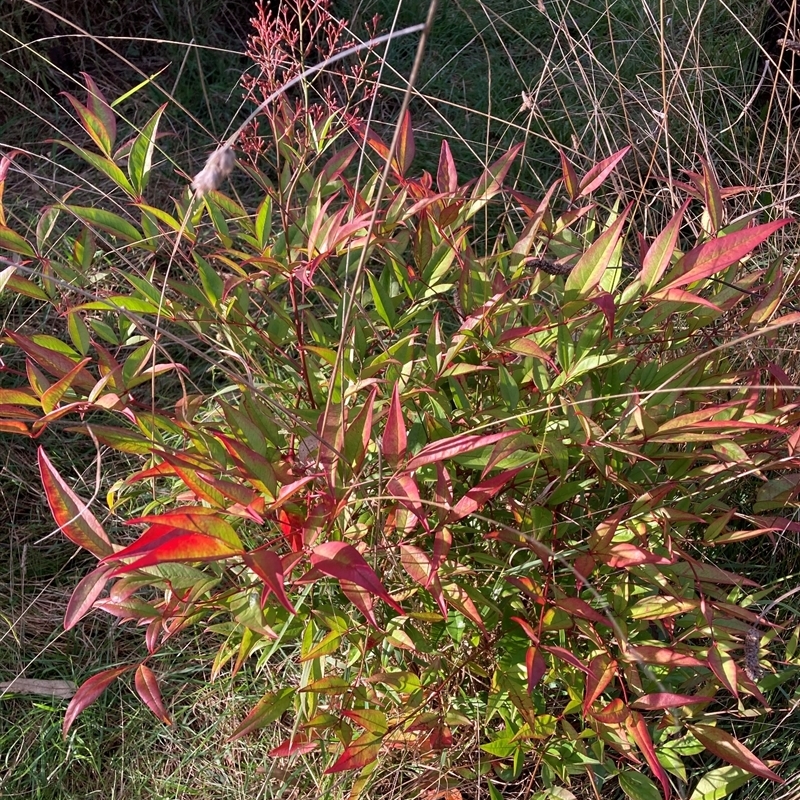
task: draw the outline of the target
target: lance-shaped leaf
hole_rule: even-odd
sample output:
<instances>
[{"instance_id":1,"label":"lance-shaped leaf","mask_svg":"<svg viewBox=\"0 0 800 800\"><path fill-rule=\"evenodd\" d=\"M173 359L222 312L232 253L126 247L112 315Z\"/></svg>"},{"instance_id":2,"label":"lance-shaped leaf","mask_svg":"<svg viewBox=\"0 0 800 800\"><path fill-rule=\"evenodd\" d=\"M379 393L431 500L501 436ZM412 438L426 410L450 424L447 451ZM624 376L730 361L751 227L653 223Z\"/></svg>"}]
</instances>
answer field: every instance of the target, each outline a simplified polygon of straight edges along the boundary
<instances>
[{"instance_id":1,"label":"lance-shaped leaf","mask_svg":"<svg viewBox=\"0 0 800 800\"><path fill-rule=\"evenodd\" d=\"M66 710L62 728L62 735L66 738L68 732L78 715L98 699L108 686L118 677L133 668L130 665L106 670L91 677L79 687Z\"/></svg>"},{"instance_id":2,"label":"lance-shaped leaf","mask_svg":"<svg viewBox=\"0 0 800 800\"><path fill-rule=\"evenodd\" d=\"M496 495L508 483L516 476L520 468L505 471L484 480L471 489L460 499L451 512L447 521L451 523L476 512L490 499Z\"/></svg>"},{"instance_id":3,"label":"lance-shaped leaf","mask_svg":"<svg viewBox=\"0 0 800 800\"><path fill-rule=\"evenodd\" d=\"M329 774L357 769L361 769L376 760L382 744L382 737L368 731L351 742L335 762L325 770L325 774Z\"/></svg>"},{"instance_id":4,"label":"lance-shaped leaf","mask_svg":"<svg viewBox=\"0 0 800 800\"><path fill-rule=\"evenodd\" d=\"M707 704L715 699L711 696L687 695L665 692L659 692L641 696L631 703L629 707L644 710L658 710L674 708L678 708L689 705L698 704Z\"/></svg>"},{"instance_id":5,"label":"lance-shaped leaf","mask_svg":"<svg viewBox=\"0 0 800 800\"><path fill-rule=\"evenodd\" d=\"M294 738L285 740L277 747L269 751L268 755L272 758L284 758L296 755L304 755L315 750L319 745L319 740L312 740L306 734L299 732Z\"/></svg>"},{"instance_id":6,"label":"lance-shaped leaf","mask_svg":"<svg viewBox=\"0 0 800 800\"><path fill-rule=\"evenodd\" d=\"M469 219L479 211L501 190L502 184L513 162L522 149L523 143L515 145L495 162L488 167L476 183L470 197L470 201L466 207L465 219Z\"/></svg>"},{"instance_id":7,"label":"lance-shaped leaf","mask_svg":"<svg viewBox=\"0 0 800 800\"><path fill-rule=\"evenodd\" d=\"M378 390L373 386L364 405L352 419L348 421L347 429L344 438L344 453L347 463L354 473L358 473L365 459L372 432L374 401Z\"/></svg>"},{"instance_id":8,"label":"lance-shaped leaf","mask_svg":"<svg viewBox=\"0 0 800 800\"><path fill-rule=\"evenodd\" d=\"M382 439L382 453L387 462L391 467L396 468L405 457L407 446L407 434L400 401L398 385L395 384L392 395L386 425Z\"/></svg>"},{"instance_id":9,"label":"lance-shaped leaf","mask_svg":"<svg viewBox=\"0 0 800 800\"><path fill-rule=\"evenodd\" d=\"M395 163L398 165L397 170L401 176L405 175L411 167L415 153L415 146L410 112L407 110L398 124L398 134Z\"/></svg>"},{"instance_id":10,"label":"lance-shaped leaf","mask_svg":"<svg viewBox=\"0 0 800 800\"><path fill-rule=\"evenodd\" d=\"M602 160L593 166L580 181L580 188L579 197L584 197L601 186L606 177L611 173L616 166L627 154L632 147L628 145L616 153Z\"/></svg>"},{"instance_id":11,"label":"lance-shaped leaf","mask_svg":"<svg viewBox=\"0 0 800 800\"><path fill-rule=\"evenodd\" d=\"M519 431L512 430L499 433L482 435L474 434L460 434L437 441L425 446L410 461L407 466L410 471L425 465L439 462L485 447L492 445L508 437L517 435Z\"/></svg>"},{"instance_id":12,"label":"lance-shaped leaf","mask_svg":"<svg viewBox=\"0 0 800 800\"><path fill-rule=\"evenodd\" d=\"M669 267L677 242L683 217L691 201L687 199L682 205L649 247L643 260L641 277L645 293L648 294L658 282Z\"/></svg>"},{"instance_id":13,"label":"lance-shaped leaf","mask_svg":"<svg viewBox=\"0 0 800 800\"><path fill-rule=\"evenodd\" d=\"M79 360L77 356L73 358L65 352L57 350L39 343L32 338L26 337L12 331L6 333L14 343L34 361L57 378L61 378L71 371ZM72 380L73 385L90 392L97 383L96 379L86 370L82 368ZM71 352L70 348L66 349Z\"/></svg>"},{"instance_id":14,"label":"lance-shaped leaf","mask_svg":"<svg viewBox=\"0 0 800 800\"><path fill-rule=\"evenodd\" d=\"M740 742L725 731L716 726L687 724L687 727L703 746L712 753L724 761L760 777L765 778L781 783L786 783L783 779L770 769L747 748Z\"/></svg>"},{"instance_id":15,"label":"lance-shaped leaf","mask_svg":"<svg viewBox=\"0 0 800 800\"><path fill-rule=\"evenodd\" d=\"M155 113L145 125L131 146L128 162L128 172L135 191L138 196L142 194L149 180L156 137L156 130L161 116L166 108L166 103L157 109Z\"/></svg>"},{"instance_id":16,"label":"lance-shaped leaf","mask_svg":"<svg viewBox=\"0 0 800 800\"><path fill-rule=\"evenodd\" d=\"M583 706L583 714L588 714L593 704L611 682L617 670L617 662L605 653L601 653L593 658L589 664L587 676L585 680L585 686Z\"/></svg>"},{"instance_id":17,"label":"lance-shaped leaf","mask_svg":"<svg viewBox=\"0 0 800 800\"><path fill-rule=\"evenodd\" d=\"M135 689L140 697L157 718L166 724L171 726L171 721L165 710L157 680L151 669L142 662L136 670L134 681Z\"/></svg>"},{"instance_id":18,"label":"lance-shaped leaf","mask_svg":"<svg viewBox=\"0 0 800 800\"><path fill-rule=\"evenodd\" d=\"M620 240L622 229L632 206L632 202L624 210L585 252L567 277L565 285L565 295L567 299L584 298L595 288L602 278L617 250Z\"/></svg>"},{"instance_id":19,"label":"lance-shaped leaf","mask_svg":"<svg viewBox=\"0 0 800 800\"><path fill-rule=\"evenodd\" d=\"M87 575L78 583L69 600L65 614L64 625L65 630L70 630L93 608L96 601L102 593L109 578L109 574L113 568L111 564L102 564Z\"/></svg>"},{"instance_id":20,"label":"lance-shaped leaf","mask_svg":"<svg viewBox=\"0 0 800 800\"><path fill-rule=\"evenodd\" d=\"M381 599L401 614L404 612L397 602L393 600L373 570L362 556L353 546L343 542L332 541L320 544L313 548L310 558L312 566L324 574L338 579L352 582Z\"/></svg>"},{"instance_id":21,"label":"lance-shaped leaf","mask_svg":"<svg viewBox=\"0 0 800 800\"><path fill-rule=\"evenodd\" d=\"M246 565L262 579L267 587L290 614L297 614L296 610L286 594L284 586L284 576L281 559L275 552L269 549L258 549L244 555L243 559Z\"/></svg>"},{"instance_id":22,"label":"lance-shaped leaf","mask_svg":"<svg viewBox=\"0 0 800 800\"><path fill-rule=\"evenodd\" d=\"M241 549L234 548L219 538L202 534L179 532L174 532L165 535L143 555L131 563L117 567L111 575L113 577L134 570L163 563L177 562L214 561L245 554ZM118 553L114 558L116 560L127 557L126 548Z\"/></svg>"},{"instance_id":23,"label":"lance-shaped leaf","mask_svg":"<svg viewBox=\"0 0 800 800\"><path fill-rule=\"evenodd\" d=\"M234 741L251 732L259 729L278 719L291 705L295 696L295 690L289 687L285 687L277 691L268 693L261 699L228 739L228 743Z\"/></svg>"},{"instance_id":24,"label":"lance-shaped leaf","mask_svg":"<svg viewBox=\"0 0 800 800\"><path fill-rule=\"evenodd\" d=\"M754 227L732 232L699 245L684 255L676 268L681 270L682 274L668 283L663 289L667 290L684 286L715 274L725 269L751 253L757 247L773 234L792 220L788 219L778 219Z\"/></svg>"},{"instance_id":25,"label":"lance-shaped leaf","mask_svg":"<svg viewBox=\"0 0 800 800\"><path fill-rule=\"evenodd\" d=\"M527 682L528 692L532 693L535 687L547 672L547 666L538 647L529 646L526 652L526 662Z\"/></svg>"},{"instance_id":26,"label":"lance-shaped leaf","mask_svg":"<svg viewBox=\"0 0 800 800\"><path fill-rule=\"evenodd\" d=\"M671 788L667 774L658 759L650 734L643 718L638 712L633 712L626 722L629 732L647 761L648 765L660 783L663 791L664 800L668 800L671 796Z\"/></svg>"},{"instance_id":27,"label":"lance-shaped leaf","mask_svg":"<svg viewBox=\"0 0 800 800\"><path fill-rule=\"evenodd\" d=\"M88 550L100 559L114 553L114 548L100 523L85 504L64 481L47 456L41 446L38 451L38 463L43 487L53 516L61 531L75 544Z\"/></svg>"}]
</instances>

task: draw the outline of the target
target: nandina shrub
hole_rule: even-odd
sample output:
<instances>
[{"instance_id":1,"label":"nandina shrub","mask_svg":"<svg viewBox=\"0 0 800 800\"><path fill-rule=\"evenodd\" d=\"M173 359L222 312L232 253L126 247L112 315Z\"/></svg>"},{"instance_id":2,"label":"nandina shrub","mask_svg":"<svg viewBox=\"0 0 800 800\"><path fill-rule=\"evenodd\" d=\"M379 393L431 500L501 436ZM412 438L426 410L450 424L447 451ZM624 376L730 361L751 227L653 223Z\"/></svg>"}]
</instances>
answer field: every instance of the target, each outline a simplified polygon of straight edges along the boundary
<instances>
[{"instance_id":1,"label":"nandina shrub","mask_svg":"<svg viewBox=\"0 0 800 800\"><path fill-rule=\"evenodd\" d=\"M3 337L27 364L0 392L0 430L33 438L66 419L74 432L141 459L141 467L107 493L108 512L133 530L113 537L40 449L39 464L48 503L64 536L96 556L99 565L78 584L64 616L67 629L96 609L144 629L142 659L95 673L80 687L65 714L64 734L112 682L132 672L135 691L159 719L169 721L154 656L186 627L200 629L221 642L211 672L267 669L280 650L296 663L232 732L235 739L270 724L287 726L275 757L317 752L330 773L357 769L356 795L395 750L452 764L465 779L487 776L494 797L527 768L538 787L567 787L583 776L597 788L615 779L630 797L668 797L687 777L686 757L706 750L737 769L700 775L728 791L750 776L781 778L728 732L726 720L767 706L758 684L770 659L760 651L762 620L749 608L754 582L713 565L713 546L795 527L782 513L796 498L798 407L782 388L790 383L777 363L742 355L737 343L769 338L799 315L780 316L781 275L752 254L788 220L725 219L729 189L718 186L709 163L674 188L687 198L652 242L626 227L632 206L592 200L627 150L612 155L581 177L563 156L563 174L540 199L503 189L520 148L514 147L470 182L459 176L445 141L436 176L413 174L413 124L405 117L385 194L376 189L389 146L354 120L350 140L321 138L314 152L289 161L275 182L249 168L262 196L251 208L216 190L193 207L184 195L175 212L146 203L147 182L162 108L129 146L117 151L115 114L91 81L87 106L73 102L97 150L72 148L119 185L119 213L78 204L72 196L44 211L34 236L0 226L0 246L14 256L2 274L5 288L63 316L67 336L8 328ZM491 203L502 214L504 239L482 246L472 220ZM99 263L113 270L115 289L94 296L70 282ZM760 480L752 513L742 513L726 499L743 475ZM206 361L215 369L213 390L194 388L187 375ZM462 756L478 708L482 758ZM375 155L374 171L357 182L351 163L361 151ZM177 399L159 400L170 375ZM738 326L738 341L716 338ZM167 274L147 266L154 255Z\"/></svg>"}]
</instances>

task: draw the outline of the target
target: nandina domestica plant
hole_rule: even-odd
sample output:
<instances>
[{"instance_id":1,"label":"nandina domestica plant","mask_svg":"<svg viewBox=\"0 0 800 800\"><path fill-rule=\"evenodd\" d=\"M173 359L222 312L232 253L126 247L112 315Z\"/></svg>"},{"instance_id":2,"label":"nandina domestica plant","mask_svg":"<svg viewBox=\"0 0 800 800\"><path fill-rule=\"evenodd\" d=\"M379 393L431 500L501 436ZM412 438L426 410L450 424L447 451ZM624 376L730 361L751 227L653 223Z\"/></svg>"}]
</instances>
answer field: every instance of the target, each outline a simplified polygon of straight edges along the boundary
<instances>
[{"instance_id":1,"label":"nandina domestica plant","mask_svg":"<svg viewBox=\"0 0 800 800\"><path fill-rule=\"evenodd\" d=\"M233 740L271 724L286 731L274 757L316 753L330 773L358 770L358 792L372 779L378 761L400 751L425 759L436 753L456 766L476 702L482 703L481 763L459 765L500 782L515 780L535 753L540 785L567 787L584 775L596 786L615 780L630 797L669 796L686 777L685 756L705 750L748 774L780 781L779 774L726 731L725 719L767 704L741 649L766 622L746 606L755 583L714 565L712 547L786 529L783 509L796 491L798 405L786 396L778 364L742 360L734 343L771 338L800 315L777 316L782 275L754 255L788 220L727 219L726 201L743 190L720 187L708 162L672 188L686 197L651 242L636 234L634 210L605 186L627 147L583 174L562 154L562 173L542 198L506 188L522 148L514 146L470 181L461 177L445 140L436 175L415 173L413 120L402 117L397 152L357 118L342 132L315 121L316 146L292 151L288 131L272 127L286 160L277 176L246 168L261 196L251 207L216 189L194 208L185 194L174 213L145 200L162 108L124 150L116 149L116 115L90 79L87 103L73 102L94 149L67 145L118 186L117 212L79 204L71 198L44 210L34 238L0 226L0 247L16 256L2 274L6 289L65 319L64 336L8 329L3 336L25 362L13 385L0 391L0 431L34 437L67 419L74 434L139 459L140 466L107 494L114 535L40 449L38 467L59 530L99 562L75 589L65 615L67 629L96 609L144 629L143 657L96 673L81 686L64 715L64 734L112 682L132 672L135 692L160 720L169 721L155 656L190 627L219 642L211 677L288 661L283 684L272 687L230 735ZM744 512L730 502L731 489L747 475L759 479L754 508ZM112 265L113 283L94 287L80 277L98 259ZM372 172L355 181L355 155L373 155ZM392 164L384 201L373 204L385 160ZM174 271L164 283L153 263L175 254ZM192 373L192 364L213 364L213 380Z\"/></svg>"}]
</instances>

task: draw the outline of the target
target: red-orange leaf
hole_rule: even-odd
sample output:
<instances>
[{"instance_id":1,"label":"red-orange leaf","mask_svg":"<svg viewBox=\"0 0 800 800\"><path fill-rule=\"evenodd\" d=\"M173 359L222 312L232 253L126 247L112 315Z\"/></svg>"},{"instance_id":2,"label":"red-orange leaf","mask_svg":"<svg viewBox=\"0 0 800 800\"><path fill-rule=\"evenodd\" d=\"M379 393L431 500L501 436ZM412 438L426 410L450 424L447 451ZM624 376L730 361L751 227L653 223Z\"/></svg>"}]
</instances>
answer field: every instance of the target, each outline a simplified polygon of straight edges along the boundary
<instances>
[{"instance_id":1,"label":"red-orange leaf","mask_svg":"<svg viewBox=\"0 0 800 800\"><path fill-rule=\"evenodd\" d=\"M395 469L405 457L407 445L407 435L400 401L398 385L395 383L385 429L382 440L382 453L388 464Z\"/></svg>"},{"instance_id":2,"label":"red-orange leaf","mask_svg":"<svg viewBox=\"0 0 800 800\"><path fill-rule=\"evenodd\" d=\"M399 172L401 176L405 175L411 167L415 153L415 146L410 112L407 109L404 115L398 124L398 137L396 149L396 160L399 165Z\"/></svg>"},{"instance_id":3,"label":"red-orange leaf","mask_svg":"<svg viewBox=\"0 0 800 800\"><path fill-rule=\"evenodd\" d=\"M329 774L362 768L375 761L382 745L382 738L370 732L366 732L350 743L334 764L325 770L325 774Z\"/></svg>"},{"instance_id":4,"label":"red-orange leaf","mask_svg":"<svg viewBox=\"0 0 800 800\"><path fill-rule=\"evenodd\" d=\"M681 268L684 273L671 281L663 288L667 290L684 286L715 274L725 269L751 253L757 247L773 234L792 220L788 219L778 219L754 227L732 232L699 245L684 255L676 269Z\"/></svg>"},{"instance_id":5,"label":"red-orange leaf","mask_svg":"<svg viewBox=\"0 0 800 800\"><path fill-rule=\"evenodd\" d=\"M728 763L745 770L759 777L766 778L781 783L786 782L771 770L747 748L725 731L717 727L706 725L697 725L687 724L687 727L703 746L712 753Z\"/></svg>"},{"instance_id":6,"label":"red-orange leaf","mask_svg":"<svg viewBox=\"0 0 800 800\"><path fill-rule=\"evenodd\" d=\"M535 687L542 678L547 673L547 665L537 647L530 646L526 652L526 660L527 682L528 692L532 693Z\"/></svg>"},{"instance_id":7,"label":"red-orange leaf","mask_svg":"<svg viewBox=\"0 0 800 800\"><path fill-rule=\"evenodd\" d=\"M453 522L474 513L499 492L509 482L517 475L521 468L507 470L482 481L477 485L469 490L457 503L448 517L448 522Z\"/></svg>"},{"instance_id":8,"label":"red-orange leaf","mask_svg":"<svg viewBox=\"0 0 800 800\"><path fill-rule=\"evenodd\" d=\"M206 561L220 560L238 555L243 555L243 551L232 547L220 539L205 534L181 533L166 534L161 541L144 555L133 562L116 568L110 577L134 570L163 563ZM127 548L115 555L114 560L126 557Z\"/></svg>"},{"instance_id":9,"label":"red-orange leaf","mask_svg":"<svg viewBox=\"0 0 800 800\"><path fill-rule=\"evenodd\" d=\"M51 512L60 529L71 541L93 553L96 557L101 558L113 553L114 549L101 525L85 504L63 480L41 446L38 451L38 462L42 482Z\"/></svg>"},{"instance_id":10,"label":"red-orange leaf","mask_svg":"<svg viewBox=\"0 0 800 800\"><path fill-rule=\"evenodd\" d=\"M643 260L641 278L645 293L649 293L658 282L670 264L677 242L683 217L691 201L686 200L649 247Z\"/></svg>"},{"instance_id":11,"label":"red-orange leaf","mask_svg":"<svg viewBox=\"0 0 800 800\"><path fill-rule=\"evenodd\" d=\"M284 575L280 557L273 551L269 549L258 549L244 555L243 559L246 565L262 579L271 592L275 594L276 598L287 611L293 615L297 613L285 591L284 584Z\"/></svg>"},{"instance_id":12,"label":"red-orange leaf","mask_svg":"<svg viewBox=\"0 0 800 800\"><path fill-rule=\"evenodd\" d=\"M171 725L171 721L165 710L157 680L152 670L143 663L136 670L134 682L137 693L143 701L154 714L159 719L167 725Z\"/></svg>"},{"instance_id":13,"label":"red-orange leaf","mask_svg":"<svg viewBox=\"0 0 800 800\"><path fill-rule=\"evenodd\" d=\"M300 732L292 739L288 739L283 742L277 747L269 751L268 755L272 758L284 758L296 755L303 755L313 751L318 747L320 741L309 739L306 734Z\"/></svg>"},{"instance_id":14,"label":"red-orange leaf","mask_svg":"<svg viewBox=\"0 0 800 800\"><path fill-rule=\"evenodd\" d=\"M65 614L64 623L65 630L69 630L93 608L95 602L102 593L109 578L108 574L112 569L112 565L102 564L87 575L78 583L69 600Z\"/></svg>"},{"instance_id":15,"label":"red-orange leaf","mask_svg":"<svg viewBox=\"0 0 800 800\"><path fill-rule=\"evenodd\" d=\"M91 677L79 687L68 706L65 715L62 727L62 735L66 736L74 721L80 713L96 701L109 685L118 677L133 668L130 665L106 670Z\"/></svg>"},{"instance_id":16,"label":"red-orange leaf","mask_svg":"<svg viewBox=\"0 0 800 800\"><path fill-rule=\"evenodd\" d=\"M408 469L413 470L425 465L439 462L491 445L508 437L517 435L519 431L511 431L485 435L469 434L460 434L434 442L426 446L415 455L408 464Z\"/></svg>"},{"instance_id":17,"label":"red-orange leaf","mask_svg":"<svg viewBox=\"0 0 800 800\"><path fill-rule=\"evenodd\" d=\"M71 371L79 359L73 358L66 354L37 343L32 339L9 330L7 334L19 348L38 364L57 378L61 378ZM74 385L86 391L91 391L95 386L97 382L86 369L81 369L72 381Z\"/></svg>"},{"instance_id":18,"label":"red-orange leaf","mask_svg":"<svg viewBox=\"0 0 800 800\"><path fill-rule=\"evenodd\" d=\"M605 179L613 170L619 161L626 156L632 146L628 145L616 153L602 160L593 166L580 181L580 187L579 198L587 195L599 187Z\"/></svg>"},{"instance_id":19,"label":"red-orange leaf","mask_svg":"<svg viewBox=\"0 0 800 800\"><path fill-rule=\"evenodd\" d=\"M617 670L617 662L604 653L602 653L592 659L589 665L585 686L583 708L583 713L588 714L595 701L602 693L612 680Z\"/></svg>"},{"instance_id":20,"label":"red-orange leaf","mask_svg":"<svg viewBox=\"0 0 800 800\"><path fill-rule=\"evenodd\" d=\"M650 768L661 784L665 800L669 800L671 796L671 787L666 772L658 760L654 746L645 722L641 714L634 712L627 722L629 731L640 750L643 754Z\"/></svg>"},{"instance_id":21,"label":"red-orange leaf","mask_svg":"<svg viewBox=\"0 0 800 800\"><path fill-rule=\"evenodd\" d=\"M325 574L335 578L351 581L381 599L400 613L404 613L401 607L391 597L373 570L362 556L353 546L344 542L333 541L320 544L313 548L310 558L313 567Z\"/></svg>"},{"instance_id":22,"label":"red-orange leaf","mask_svg":"<svg viewBox=\"0 0 800 800\"><path fill-rule=\"evenodd\" d=\"M715 699L710 696L695 696L663 692L644 695L631 703L631 707L644 710L657 710L682 707L688 705L709 703Z\"/></svg>"}]
</instances>

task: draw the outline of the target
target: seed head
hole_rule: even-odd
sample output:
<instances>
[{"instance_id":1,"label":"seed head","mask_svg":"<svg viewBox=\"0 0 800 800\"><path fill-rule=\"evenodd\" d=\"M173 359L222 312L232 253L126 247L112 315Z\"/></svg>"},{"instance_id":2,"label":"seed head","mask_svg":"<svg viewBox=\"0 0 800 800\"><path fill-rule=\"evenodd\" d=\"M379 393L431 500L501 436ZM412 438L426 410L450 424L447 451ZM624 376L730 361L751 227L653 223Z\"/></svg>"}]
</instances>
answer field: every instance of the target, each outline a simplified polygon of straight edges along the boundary
<instances>
[{"instance_id":1,"label":"seed head","mask_svg":"<svg viewBox=\"0 0 800 800\"><path fill-rule=\"evenodd\" d=\"M236 158L230 146L224 145L210 155L204 167L195 177L192 183L192 188L201 196L219 187L223 180L229 176L236 162Z\"/></svg>"}]
</instances>

